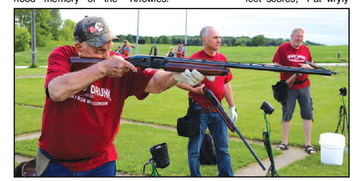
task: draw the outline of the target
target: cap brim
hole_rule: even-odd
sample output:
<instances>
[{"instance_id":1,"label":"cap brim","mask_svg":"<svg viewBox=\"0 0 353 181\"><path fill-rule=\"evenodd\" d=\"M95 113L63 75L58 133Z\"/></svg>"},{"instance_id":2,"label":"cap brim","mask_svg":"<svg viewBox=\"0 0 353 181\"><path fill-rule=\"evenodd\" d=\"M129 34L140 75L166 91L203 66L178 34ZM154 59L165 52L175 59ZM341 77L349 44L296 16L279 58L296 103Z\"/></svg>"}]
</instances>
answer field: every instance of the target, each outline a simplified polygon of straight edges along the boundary
<instances>
[{"instance_id":1,"label":"cap brim","mask_svg":"<svg viewBox=\"0 0 353 181\"><path fill-rule=\"evenodd\" d=\"M95 47L100 47L102 46L109 41L114 40L118 40L119 38L114 35L110 32L103 34L100 36L98 36L86 41L88 43L92 46Z\"/></svg>"}]
</instances>

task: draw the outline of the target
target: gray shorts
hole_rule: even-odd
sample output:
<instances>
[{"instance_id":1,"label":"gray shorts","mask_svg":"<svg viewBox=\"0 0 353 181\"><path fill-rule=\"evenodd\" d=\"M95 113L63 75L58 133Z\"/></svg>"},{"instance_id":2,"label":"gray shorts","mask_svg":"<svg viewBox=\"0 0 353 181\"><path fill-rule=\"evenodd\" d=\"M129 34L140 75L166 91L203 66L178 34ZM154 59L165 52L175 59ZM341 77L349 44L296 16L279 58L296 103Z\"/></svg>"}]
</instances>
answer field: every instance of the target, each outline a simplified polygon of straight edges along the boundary
<instances>
[{"instance_id":1,"label":"gray shorts","mask_svg":"<svg viewBox=\"0 0 353 181\"><path fill-rule=\"evenodd\" d=\"M282 120L285 121L290 121L292 118L296 103L297 99L300 107L300 112L302 119L309 120L313 120L313 106L312 99L310 95L310 87L306 87L306 88L295 90L288 90L287 95L287 99L286 104L282 106Z\"/></svg>"}]
</instances>

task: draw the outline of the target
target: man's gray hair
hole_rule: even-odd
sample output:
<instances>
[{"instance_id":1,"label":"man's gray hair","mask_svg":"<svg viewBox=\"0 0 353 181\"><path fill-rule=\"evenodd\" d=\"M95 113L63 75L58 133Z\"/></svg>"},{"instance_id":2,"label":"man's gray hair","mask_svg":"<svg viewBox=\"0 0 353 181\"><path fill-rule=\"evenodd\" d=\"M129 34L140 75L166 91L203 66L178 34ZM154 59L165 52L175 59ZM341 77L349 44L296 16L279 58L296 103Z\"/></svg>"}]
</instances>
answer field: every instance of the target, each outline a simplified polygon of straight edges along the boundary
<instances>
[{"instance_id":1,"label":"man's gray hair","mask_svg":"<svg viewBox=\"0 0 353 181\"><path fill-rule=\"evenodd\" d=\"M208 32L210 28L215 28L211 26L206 26L202 28L200 32L200 36L201 38L204 37L208 36Z\"/></svg>"},{"instance_id":2,"label":"man's gray hair","mask_svg":"<svg viewBox=\"0 0 353 181\"><path fill-rule=\"evenodd\" d=\"M304 30L301 28L295 28L292 30L292 34L290 35L292 35L298 31L300 31L304 33Z\"/></svg>"}]
</instances>

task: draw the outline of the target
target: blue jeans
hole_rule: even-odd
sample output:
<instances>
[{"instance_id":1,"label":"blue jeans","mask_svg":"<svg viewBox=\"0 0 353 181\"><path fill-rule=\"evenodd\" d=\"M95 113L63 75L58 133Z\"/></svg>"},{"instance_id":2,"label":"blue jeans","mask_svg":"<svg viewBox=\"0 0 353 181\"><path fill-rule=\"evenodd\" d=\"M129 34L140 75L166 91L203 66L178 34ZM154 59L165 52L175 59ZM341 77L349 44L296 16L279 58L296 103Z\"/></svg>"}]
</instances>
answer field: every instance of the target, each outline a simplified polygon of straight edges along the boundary
<instances>
[{"instance_id":1,"label":"blue jeans","mask_svg":"<svg viewBox=\"0 0 353 181\"><path fill-rule=\"evenodd\" d=\"M77 176L81 177L96 176L100 177L105 176L115 176L116 174L116 162L114 161L110 161L112 162L109 162L100 166L90 170L81 172L75 172L68 169L59 163L54 163L56 162L49 163L49 165L47 169L45 170L41 176L44 177L58 176L71 177Z\"/></svg>"},{"instance_id":2,"label":"blue jeans","mask_svg":"<svg viewBox=\"0 0 353 181\"><path fill-rule=\"evenodd\" d=\"M208 127L211 134L213 138L216 152L217 156L218 172L218 176L233 176L233 171L232 169L230 156L228 152L228 128L221 117L220 117L219 113L215 112L213 113L202 113L200 117L200 131L199 135L195 136L196 137L189 138L188 147L188 155L189 167L191 176L201 176L200 169L200 163L199 159L200 155L200 149L202 144L203 138L205 131Z\"/></svg>"},{"instance_id":3,"label":"blue jeans","mask_svg":"<svg viewBox=\"0 0 353 181\"><path fill-rule=\"evenodd\" d=\"M111 161L102 165L87 171L79 172L75 172L68 169L61 164L57 162L50 162L46 170L42 173L42 177L60 176L67 177L72 177L77 176L81 177L96 176L100 177L105 176L115 176L116 174L116 161ZM51 156L47 154L48 153L42 151L42 153L50 159L51 159Z\"/></svg>"}]
</instances>

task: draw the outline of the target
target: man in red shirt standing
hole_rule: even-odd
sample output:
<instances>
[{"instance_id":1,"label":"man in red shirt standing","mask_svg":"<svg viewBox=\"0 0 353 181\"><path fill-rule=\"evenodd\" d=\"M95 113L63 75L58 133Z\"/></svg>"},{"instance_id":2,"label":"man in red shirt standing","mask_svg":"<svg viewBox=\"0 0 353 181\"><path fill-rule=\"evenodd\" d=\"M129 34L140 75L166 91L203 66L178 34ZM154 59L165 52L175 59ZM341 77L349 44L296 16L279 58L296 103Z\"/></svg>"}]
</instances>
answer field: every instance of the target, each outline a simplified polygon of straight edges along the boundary
<instances>
[{"instance_id":1,"label":"man in red shirt standing","mask_svg":"<svg viewBox=\"0 0 353 181\"><path fill-rule=\"evenodd\" d=\"M293 85L292 84L287 93L287 98L286 103L282 105L282 143L277 146L278 149L284 150L288 150L288 139L290 127L290 122L292 118L293 114L295 108L296 100L298 100L300 106L300 110L301 116L303 120L303 124L305 140L305 150L309 155L316 152L315 148L311 144L311 132L313 116L313 111L312 100L310 94L310 81L308 78L308 74L288 73L280 73L280 80L287 80L292 77L296 79ZM275 65L282 66L291 66L295 67L312 68L307 64L305 62L313 62L311 54L308 48L303 43L304 30L300 28L295 28L292 32L290 42L285 43L279 46L274 56L273 61Z\"/></svg>"},{"instance_id":2,"label":"man in red shirt standing","mask_svg":"<svg viewBox=\"0 0 353 181\"><path fill-rule=\"evenodd\" d=\"M220 103L223 98L225 98L229 106L231 118L234 122L237 120L237 115L233 98L232 88L230 82L232 78L232 74L230 72L228 75L222 76L217 76L205 79L199 85L195 87L185 84L177 84L177 86L188 91L189 91L189 96L195 107L199 107L201 109L200 122L200 130L198 135L189 138L188 147L188 153L189 167L191 176L201 176L200 169L200 163L199 159L200 155L200 150L206 129L208 128L213 138L217 155L218 173L219 176L233 176L233 173L230 156L228 152L228 127L213 106L209 99L205 95L203 91L204 87L212 91ZM201 30L200 35L203 45L203 49L193 54L190 58L210 59L211 60L227 61L225 56L218 52L221 45L221 38L218 32L214 27L206 26Z\"/></svg>"},{"instance_id":3,"label":"man in red shirt standing","mask_svg":"<svg viewBox=\"0 0 353 181\"><path fill-rule=\"evenodd\" d=\"M113 141L120 127L120 119L125 99L130 96L134 96L141 100L145 98L150 93L159 93L169 88L179 82L195 85L205 77L196 71L186 71L182 73L174 73L149 69L141 70L128 62L122 57L111 50L115 37L110 31L103 19L98 17L86 17L75 25L74 34L76 42L75 46L62 46L53 50L48 59L48 67L45 85L46 93L46 99L42 121L42 133L39 140L39 151L37 156L36 169L37 176L115 176L116 170L116 161L118 157ZM72 70L70 63L70 57L100 58L102 61L81 70Z\"/></svg>"}]
</instances>

